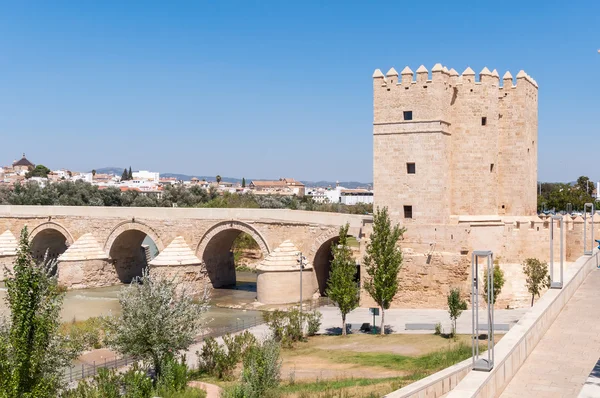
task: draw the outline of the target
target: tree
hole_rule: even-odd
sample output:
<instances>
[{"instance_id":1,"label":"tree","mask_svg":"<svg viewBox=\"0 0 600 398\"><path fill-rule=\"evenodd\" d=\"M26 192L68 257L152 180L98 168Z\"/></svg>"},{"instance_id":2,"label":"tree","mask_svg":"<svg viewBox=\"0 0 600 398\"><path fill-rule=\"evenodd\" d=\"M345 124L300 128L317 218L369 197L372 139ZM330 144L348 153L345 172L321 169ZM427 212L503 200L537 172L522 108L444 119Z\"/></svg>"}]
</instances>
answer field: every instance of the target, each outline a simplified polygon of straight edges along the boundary
<instances>
[{"instance_id":1,"label":"tree","mask_svg":"<svg viewBox=\"0 0 600 398\"><path fill-rule=\"evenodd\" d=\"M463 311L467 309L467 305L466 301L461 298L461 294L460 289L456 288L452 288L447 296L448 308L449 313L452 323L452 328L451 335L454 337L456 334L456 325L457 319Z\"/></svg>"},{"instance_id":2,"label":"tree","mask_svg":"<svg viewBox=\"0 0 600 398\"><path fill-rule=\"evenodd\" d=\"M505 282L504 275L503 271L498 264L495 264L493 271L493 304L495 304L497 297L501 292L503 286ZM484 272L483 297L487 304L488 294L488 289L487 268Z\"/></svg>"},{"instance_id":3,"label":"tree","mask_svg":"<svg viewBox=\"0 0 600 398\"><path fill-rule=\"evenodd\" d=\"M590 178L586 176L580 176L577 180L576 184L579 190L580 190L590 197L594 190L594 182L590 180Z\"/></svg>"},{"instance_id":4,"label":"tree","mask_svg":"<svg viewBox=\"0 0 600 398\"><path fill-rule=\"evenodd\" d=\"M200 299L194 299L179 279L168 279L152 275L145 269L141 277L134 281L120 293L119 300L123 311L119 316L105 318L107 344L122 354L135 356L152 364L158 377L161 373L161 367L165 360L188 348L194 341L194 337L199 333L202 325L202 315L208 308L208 293L206 288Z\"/></svg>"},{"instance_id":5,"label":"tree","mask_svg":"<svg viewBox=\"0 0 600 398\"><path fill-rule=\"evenodd\" d=\"M127 180L128 178L128 180L132 180L133 178L133 176L131 167L130 165L128 172Z\"/></svg>"},{"instance_id":6,"label":"tree","mask_svg":"<svg viewBox=\"0 0 600 398\"><path fill-rule=\"evenodd\" d=\"M220 183L222 179L220 175L217 175L216 178L216 182L219 184Z\"/></svg>"},{"instance_id":7,"label":"tree","mask_svg":"<svg viewBox=\"0 0 600 398\"><path fill-rule=\"evenodd\" d=\"M18 250L14 264L13 271L7 270L8 277L6 281L7 293L6 301L10 310L10 318L8 322L0 320L0 397L7 398L25 397L30 398L56 397L63 386L62 381L63 371L78 354L77 344L65 338L59 333L61 309L63 296L58 286L56 278L49 276L56 262L44 261L37 265L31 255L28 230L26 226L21 232Z\"/></svg>"},{"instance_id":8,"label":"tree","mask_svg":"<svg viewBox=\"0 0 600 398\"><path fill-rule=\"evenodd\" d=\"M121 177L121 181L125 181L129 179L129 175L127 169L124 169L124 170Z\"/></svg>"},{"instance_id":9,"label":"tree","mask_svg":"<svg viewBox=\"0 0 600 398\"><path fill-rule=\"evenodd\" d=\"M94 168L91 172L93 177L95 177L96 173L96 171Z\"/></svg>"},{"instance_id":10,"label":"tree","mask_svg":"<svg viewBox=\"0 0 600 398\"><path fill-rule=\"evenodd\" d=\"M346 315L353 310L358 307L359 297L359 287L355 280L356 274L356 266L350 249L348 245L348 235L349 223L339 229L339 243L332 245L332 251L333 259L331 263L331 268L327 285L327 294L330 299L335 302L341 312L342 320L342 335L346 337Z\"/></svg>"},{"instance_id":11,"label":"tree","mask_svg":"<svg viewBox=\"0 0 600 398\"><path fill-rule=\"evenodd\" d=\"M246 186L246 181L244 177L242 179L242 188L245 188Z\"/></svg>"},{"instance_id":12,"label":"tree","mask_svg":"<svg viewBox=\"0 0 600 398\"><path fill-rule=\"evenodd\" d=\"M539 259L533 258L529 258L525 260L523 267L523 271L526 277L526 284L528 292L532 294L532 299L531 304L533 307L535 295L541 296L541 290L550 286L550 277L548 271L548 266L546 262L542 263Z\"/></svg>"},{"instance_id":13,"label":"tree","mask_svg":"<svg viewBox=\"0 0 600 398\"><path fill-rule=\"evenodd\" d=\"M373 231L366 249L366 254L363 261L366 271L369 276L364 285L365 289L374 300L382 308L380 334L384 336L384 315L398 291L398 276L402 263L402 253L400 249L397 245L398 240L405 233L405 228L400 228L398 224L392 227L386 206L383 210L377 209L374 215L373 227Z\"/></svg>"},{"instance_id":14,"label":"tree","mask_svg":"<svg viewBox=\"0 0 600 398\"><path fill-rule=\"evenodd\" d=\"M37 165L34 169L26 173L25 177L28 178L34 177L38 177L47 178L48 174L52 171L51 170L43 165Z\"/></svg>"}]
</instances>

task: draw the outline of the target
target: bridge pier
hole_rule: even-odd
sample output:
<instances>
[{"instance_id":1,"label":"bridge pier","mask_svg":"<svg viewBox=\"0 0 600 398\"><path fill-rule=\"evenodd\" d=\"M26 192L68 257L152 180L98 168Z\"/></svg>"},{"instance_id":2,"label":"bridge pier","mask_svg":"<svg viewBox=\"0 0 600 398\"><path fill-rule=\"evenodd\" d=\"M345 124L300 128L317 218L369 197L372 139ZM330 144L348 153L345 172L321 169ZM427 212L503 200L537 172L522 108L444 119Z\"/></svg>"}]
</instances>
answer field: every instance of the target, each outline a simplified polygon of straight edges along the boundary
<instances>
[{"instance_id":1,"label":"bridge pier","mask_svg":"<svg viewBox=\"0 0 600 398\"><path fill-rule=\"evenodd\" d=\"M186 294L201 294L209 283L206 271L201 262L187 244L182 236L178 236L161 252L149 264L151 274L168 279L178 279L181 283L182 288L186 290Z\"/></svg>"},{"instance_id":2,"label":"bridge pier","mask_svg":"<svg viewBox=\"0 0 600 398\"><path fill-rule=\"evenodd\" d=\"M119 279L114 266L107 255L103 250L91 233L87 233L82 236L62 254L58 258L57 272L59 285L63 286L69 289L77 289L110 286L120 283Z\"/></svg>"},{"instance_id":3,"label":"bridge pier","mask_svg":"<svg viewBox=\"0 0 600 398\"><path fill-rule=\"evenodd\" d=\"M260 303L265 304L283 304L298 303L300 299L300 277L302 277L302 300L312 299L313 294L319 289L315 285L315 278L312 265L308 264L304 265L304 269L300 273L300 266L298 262L300 250L291 242L287 240L269 254L261 263L257 268L258 273L257 284L257 298Z\"/></svg>"}]
</instances>

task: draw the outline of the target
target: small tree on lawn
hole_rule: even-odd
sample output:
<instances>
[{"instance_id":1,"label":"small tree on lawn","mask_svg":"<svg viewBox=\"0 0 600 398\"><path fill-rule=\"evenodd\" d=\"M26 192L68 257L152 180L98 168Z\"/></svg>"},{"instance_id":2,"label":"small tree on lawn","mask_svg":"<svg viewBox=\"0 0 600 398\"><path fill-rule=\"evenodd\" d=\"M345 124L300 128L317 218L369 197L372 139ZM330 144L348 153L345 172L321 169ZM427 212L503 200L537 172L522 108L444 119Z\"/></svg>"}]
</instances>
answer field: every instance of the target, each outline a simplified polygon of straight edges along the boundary
<instances>
[{"instance_id":1,"label":"small tree on lawn","mask_svg":"<svg viewBox=\"0 0 600 398\"><path fill-rule=\"evenodd\" d=\"M497 263L493 269L493 304L495 304L497 297L501 292L503 286L505 282L504 275L503 271ZM483 297L487 304L488 294L488 289L487 268L484 272Z\"/></svg>"},{"instance_id":2,"label":"small tree on lawn","mask_svg":"<svg viewBox=\"0 0 600 398\"><path fill-rule=\"evenodd\" d=\"M386 206L381 211L378 207L374 215L373 231L366 249L366 253L363 261L368 277L364 284L365 289L374 300L381 308L381 327L380 334L384 335L385 310L388 309L393 299L398 291L398 276L402 263L402 254L397 242L406 230L397 224L392 227Z\"/></svg>"},{"instance_id":3,"label":"small tree on lawn","mask_svg":"<svg viewBox=\"0 0 600 398\"><path fill-rule=\"evenodd\" d=\"M29 235L26 226L21 232L18 250L12 271L6 269L7 275L6 285L7 289L6 302L10 311L10 319L0 319L0 397L5 398L48 398L58 396L63 386L62 379L64 369L69 367L72 360L78 356L78 344L59 334L60 320L60 311L62 306L63 296L55 278L50 275L55 264L45 260L38 264L33 260L30 250Z\"/></svg>"},{"instance_id":4,"label":"small tree on lawn","mask_svg":"<svg viewBox=\"0 0 600 398\"><path fill-rule=\"evenodd\" d=\"M448 303L449 313L452 323L452 327L451 336L455 337L456 333L456 325L457 319L463 311L467 309L467 305L466 301L461 298L461 293L459 288L453 288L449 293L447 299Z\"/></svg>"},{"instance_id":5,"label":"small tree on lawn","mask_svg":"<svg viewBox=\"0 0 600 398\"><path fill-rule=\"evenodd\" d=\"M359 302L359 287L355 280L356 272L356 266L350 249L348 245L348 235L349 223L339 229L339 243L332 245L332 250L333 258L327 286L327 294L330 299L335 302L341 312L342 320L342 335L346 336L346 315L357 307Z\"/></svg>"},{"instance_id":6,"label":"small tree on lawn","mask_svg":"<svg viewBox=\"0 0 600 398\"><path fill-rule=\"evenodd\" d=\"M540 296L541 290L550 286L550 280L547 263L542 263L539 259L529 258L525 260L523 267L523 271L526 277L526 284L528 292L532 294L532 299L531 304L533 307L535 295Z\"/></svg>"},{"instance_id":7,"label":"small tree on lawn","mask_svg":"<svg viewBox=\"0 0 600 398\"><path fill-rule=\"evenodd\" d=\"M119 300L123 311L119 316L105 318L107 332L106 336L108 345L122 354L134 356L152 364L158 377L161 373L161 367L166 359L189 347L193 342L194 337L199 333L203 322L202 315L208 308L208 294L205 288L203 296L195 301L179 280L152 276L146 269L142 276L133 282L120 293Z\"/></svg>"}]
</instances>

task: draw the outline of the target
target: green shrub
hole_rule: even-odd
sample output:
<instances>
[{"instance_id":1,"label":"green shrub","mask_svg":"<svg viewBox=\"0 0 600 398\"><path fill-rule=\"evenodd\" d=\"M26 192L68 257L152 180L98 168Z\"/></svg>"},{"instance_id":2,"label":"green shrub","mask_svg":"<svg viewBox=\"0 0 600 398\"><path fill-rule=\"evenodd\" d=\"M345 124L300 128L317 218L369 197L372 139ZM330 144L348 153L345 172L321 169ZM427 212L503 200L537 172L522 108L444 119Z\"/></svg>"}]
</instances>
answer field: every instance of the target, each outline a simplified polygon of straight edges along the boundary
<instances>
[{"instance_id":1,"label":"green shrub","mask_svg":"<svg viewBox=\"0 0 600 398\"><path fill-rule=\"evenodd\" d=\"M273 390L280 384L280 371L281 367L280 352L280 346L278 342L271 338L264 341L260 344L253 346L244 357L242 374L240 384L234 386L226 390L224 394L224 398L261 398L276 397L277 393Z\"/></svg>"},{"instance_id":2,"label":"green shrub","mask_svg":"<svg viewBox=\"0 0 600 398\"><path fill-rule=\"evenodd\" d=\"M322 315L318 310L313 310L313 311L306 314L307 330L307 335L309 336L313 336L317 334L319 330L321 325Z\"/></svg>"},{"instance_id":3,"label":"green shrub","mask_svg":"<svg viewBox=\"0 0 600 398\"><path fill-rule=\"evenodd\" d=\"M224 345L220 345L214 338L207 338L200 352L197 353L200 364L200 369L205 372L220 379L229 379L233 376L233 372L238 363L240 363L246 352L257 344L256 338L248 331L234 336L228 335L223 336Z\"/></svg>"},{"instance_id":4,"label":"green shrub","mask_svg":"<svg viewBox=\"0 0 600 398\"><path fill-rule=\"evenodd\" d=\"M188 379L188 371L184 355L179 362L173 357L171 356L164 361L162 365L162 371L160 376L157 381L156 386L157 391L170 392L178 392L186 390Z\"/></svg>"},{"instance_id":5,"label":"green shrub","mask_svg":"<svg viewBox=\"0 0 600 398\"><path fill-rule=\"evenodd\" d=\"M440 322L437 322L435 326L435 330L434 334L437 335L441 335L442 333L442 326Z\"/></svg>"},{"instance_id":6,"label":"green shrub","mask_svg":"<svg viewBox=\"0 0 600 398\"><path fill-rule=\"evenodd\" d=\"M302 325L307 315L302 315L298 307L294 307L287 311L277 310L270 312L264 312L263 317L270 329L274 339L286 347L290 347L296 342L305 340ZM315 318L312 327L314 330L315 324L318 320L318 326L320 326L320 318Z\"/></svg>"}]
</instances>

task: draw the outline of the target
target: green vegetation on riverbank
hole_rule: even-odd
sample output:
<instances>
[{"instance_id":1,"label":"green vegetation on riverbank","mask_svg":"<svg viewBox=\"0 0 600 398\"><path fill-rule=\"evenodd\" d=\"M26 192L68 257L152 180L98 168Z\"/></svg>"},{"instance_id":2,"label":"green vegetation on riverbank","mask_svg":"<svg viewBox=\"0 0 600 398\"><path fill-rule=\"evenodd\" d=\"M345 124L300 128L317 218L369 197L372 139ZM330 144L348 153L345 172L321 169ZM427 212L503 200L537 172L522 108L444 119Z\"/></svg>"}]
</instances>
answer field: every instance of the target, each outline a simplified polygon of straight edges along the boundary
<instances>
[{"instance_id":1,"label":"green vegetation on riverbank","mask_svg":"<svg viewBox=\"0 0 600 398\"><path fill-rule=\"evenodd\" d=\"M6 187L0 187L0 204L19 205L53 205L76 206L111 206L134 207L194 207L217 208L259 208L286 209L345 213L350 214L364 214L371 213L373 209L372 204L359 204L350 206L341 204L320 204L315 202L309 197L304 197L273 195L255 195L251 193L239 194L221 193L214 189L207 190L198 186L187 187L182 185L166 185L160 199L152 195L147 195L135 190L130 190L123 192L117 187L109 187L100 190L98 187L83 181L65 181L54 183L41 187L36 182L30 181L23 184L17 183L13 189Z\"/></svg>"}]
</instances>

